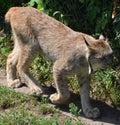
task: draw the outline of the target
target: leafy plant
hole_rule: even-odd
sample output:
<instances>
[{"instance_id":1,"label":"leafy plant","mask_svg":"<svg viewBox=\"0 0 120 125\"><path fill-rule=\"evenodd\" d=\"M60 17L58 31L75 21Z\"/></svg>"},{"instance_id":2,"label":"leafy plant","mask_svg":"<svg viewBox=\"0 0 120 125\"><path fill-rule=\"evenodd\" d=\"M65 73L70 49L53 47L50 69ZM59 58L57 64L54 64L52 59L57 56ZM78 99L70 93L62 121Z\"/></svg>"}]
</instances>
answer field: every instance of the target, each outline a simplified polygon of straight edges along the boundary
<instances>
[{"instance_id":1,"label":"leafy plant","mask_svg":"<svg viewBox=\"0 0 120 125\"><path fill-rule=\"evenodd\" d=\"M0 66L4 66L5 64L5 60L12 48L13 47L9 44L12 43L13 43L11 39L11 35L5 36L7 35L4 35L0 37L0 63L1 61Z\"/></svg>"},{"instance_id":2,"label":"leafy plant","mask_svg":"<svg viewBox=\"0 0 120 125\"><path fill-rule=\"evenodd\" d=\"M43 83L46 81L48 81L52 79L52 68L51 70L52 66L51 68L52 63L44 57L38 56L37 56L31 65L31 71L33 74L37 79L38 80Z\"/></svg>"},{"instance_id":3,"label":"leafy plant","mask_svg":"<svg viewBox=\"0 0 120 125\"><path fill-rule=\"evenodd\" d=\"M69 111L74 115L77 117L80 115L81 110L78 110L78 108L74 103L70 103L69 106Z\"/></svg>"},{"instance_id":4,"label":"leafy plant","mask_svg":"<svg viewBox=\"0 0 120 125\"><path fill-rule=\"evenodd\" d=\"M80 87L77 80L76 76L69 78L68 81L69 85L68 83L70 89L76 93L79 93Z\"/></svg>"},{"instance_id":5,"label":"leafy plant","mask_svg":"<svg viewBox=\"0 0 120 125\"><path fill-rule=\"evenodd\" d=\"M35 4L38 6L36 8L39 10L44 11L44 7L43 0L31 0L27 3L29 7L30 6L35 6Z\"/></svg>"},{"instance_id":6,"label":"leafy plant","mask_svg":"<svg viewBox=\"0 0 120 125\"><path fill-rule=\"evenodd\" d=\"M72 119L68 118L66 119L65 119L64 123L65 121L65 125L72 125L71 120Z\"/></svg>"},{"instance_id":7,"label":"leafy plant","mask_svg":"<svg viewBox=\"0 0 120 125\"><path fill-rule=\"evenodd\" d=\"M64 121L65 125L73 125L72 120L70 118L66 118L68 119L64 119L66 120ZM74 123L74 125L82 125L84 124L80 121L76 121L78 122Z\"/></svg>"},{"instance_id":8,"label":"leafy plant","mask_svg":"<svg viewBox=\"0 0 120 125\"><path fill-rule=\"evenodd\" d=\"M115 106L120 106L120 96L119 98L120 92L120 73L119 69L117 70L116 71L111 68L105 70L101 70L94 75L93 74L92 84L94 81L94 85L93 83L91 87L92 88L91 91L92 96L96 98L100 99L106 102L111 102L114 106L117 105Z\"/></svg>"}]
</instances>

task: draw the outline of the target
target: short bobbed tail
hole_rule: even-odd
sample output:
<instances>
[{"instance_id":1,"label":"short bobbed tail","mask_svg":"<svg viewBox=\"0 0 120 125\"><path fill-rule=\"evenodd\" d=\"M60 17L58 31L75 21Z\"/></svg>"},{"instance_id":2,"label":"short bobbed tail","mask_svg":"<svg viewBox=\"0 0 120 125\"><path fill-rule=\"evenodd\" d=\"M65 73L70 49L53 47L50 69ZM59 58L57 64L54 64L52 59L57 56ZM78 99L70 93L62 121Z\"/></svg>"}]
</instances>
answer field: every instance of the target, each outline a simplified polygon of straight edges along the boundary
<instances>
[{"instance_id":1,"label":"short bobbed tail","mask_svg":"<svg viewBox=\"0 0 120 125\"><path fill-rule=\"evenodd\" d=\"M11 7L5 15L5 21L6 23L10 23L11 16L15 11L18 7L12 7L12 9Z\"/></svg>"}]
</instances>

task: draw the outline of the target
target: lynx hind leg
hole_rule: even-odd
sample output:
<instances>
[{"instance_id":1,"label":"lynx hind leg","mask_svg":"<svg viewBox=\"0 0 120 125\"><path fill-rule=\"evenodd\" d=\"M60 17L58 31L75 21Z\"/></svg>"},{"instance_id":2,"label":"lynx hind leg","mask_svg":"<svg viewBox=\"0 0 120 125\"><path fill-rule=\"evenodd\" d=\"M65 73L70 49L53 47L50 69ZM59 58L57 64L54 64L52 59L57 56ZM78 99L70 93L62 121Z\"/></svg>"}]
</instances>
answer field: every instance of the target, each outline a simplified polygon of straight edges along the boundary
<instances>
[{"instance_id":1,"label":"lynx hind leg","mask_svg":"<svg viewBox=\"0 0 120 125\"><path fill-rule=\"evenodd\" d=\"M57 61L57 63L56 61L53 67L53 75L55 84L57 91L57 93L52 94L50 97L51 102L55 104L62 104L63 103L70 98L70 93L67 86L65 75L64 71L64 67L62 67L61 61Z\"/></svg>"},{"instance_id":2,"label":"lynx hind leg","mask_svg":"<svg viewBox=\"0 0 120 125\"><path fill-rule=\"evenodd\" d=\"M18 61L19 55L19 51L17 47L15 45L15 47L12 52L11 55L10 53L7 59L6 74L7 72L7 86L9 87L16 88L22 85L21 84L21 83L19 79L17 79L16 72L16 66Z\"/></svg>"},{"instance_id":3,"label":"lynx hind leg","mask_svg":"<svg viewBox=\"0 0 120 125\"><path fill-rule=\"evenodd\" d=\"M88 75L86 75L82 77L80 76L78 76L78 82L80 85L80 90L81 102L83 111L86 117L91 118L96 118L100 116L100 110L97 108L93 108L90 103L89 91L90 83L90 76Z\"/></svg>"},{"instance_id":4,"label":"lynx hind leg","mask_svg":"<svg viewBox=\"0 0 120 125\"><path fill-rule=\"evenodd\" d=\"M23 49L25 51L20 51L19 60L18 59L17 69L22 82L26 84L30 89L31 90L31 94L36 95L41 95L43 93L43 89L42 87L34 78L29 72L28 69L31 63L36 55L37 50L38 52L37 47L36 47L35 51L34 49L33 51L34 47L28 46L25 48L25 45Z\"/></svg>"}]
</instances>

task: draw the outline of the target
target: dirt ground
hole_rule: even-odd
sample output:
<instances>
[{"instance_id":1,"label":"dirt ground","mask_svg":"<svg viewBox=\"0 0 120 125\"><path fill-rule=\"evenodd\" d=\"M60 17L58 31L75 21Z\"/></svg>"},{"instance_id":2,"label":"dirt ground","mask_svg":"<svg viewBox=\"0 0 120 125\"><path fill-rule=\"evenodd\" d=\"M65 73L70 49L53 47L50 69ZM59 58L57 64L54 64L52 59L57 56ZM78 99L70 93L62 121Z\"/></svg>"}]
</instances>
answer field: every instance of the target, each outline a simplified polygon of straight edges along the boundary
<instances>
[{"instance_id":1,"label":"dirt ground","mask_svg":"<svg viewBox=\"0 0 120 125\"><path fill-rule=\"evenodd\" d=\"M104 103L104 102L93 100L91 98L91 102L93 106L97 106L101 111L101 117L96 119L89 119L85 117L83 113L81 113L81 116L80 114L79 119L81 119L82 123L84 123L88 125L88 124L91 125L120 125L120 111L114 108L113 108L109 105ZM6 75L5 70L4 68L0 68L0 85L6 85ZM71 114L69 112L68 104L65 105L57 106L52 105L55 107L60 109L61 111L62 113L63 111L63 117L64 119L64 114L67 114L68 116L70 115L71 117ZM70 102L74 102L76 106L77 105L80 109L81 107L79 99L80 100L79 98L81 98L77 95L72 95L72 99L71 97ZM30 91L29 92L29 88L28 88L24 86L18 89L15 90L21 92L23 93L27 93L27 95Z\"/></svg>"}]
</instances>

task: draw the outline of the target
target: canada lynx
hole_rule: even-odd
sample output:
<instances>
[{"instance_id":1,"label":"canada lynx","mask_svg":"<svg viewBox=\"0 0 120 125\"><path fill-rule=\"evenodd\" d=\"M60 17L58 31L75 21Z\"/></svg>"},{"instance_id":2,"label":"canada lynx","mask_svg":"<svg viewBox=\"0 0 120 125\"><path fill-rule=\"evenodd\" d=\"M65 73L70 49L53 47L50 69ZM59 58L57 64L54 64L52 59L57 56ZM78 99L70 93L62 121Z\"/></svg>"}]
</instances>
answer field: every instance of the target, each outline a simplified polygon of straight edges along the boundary
<instances>
[{"instance_id":1,"label":"canada lynx","mask_svg":"<svg viewBox=\"0 0 120 125\"><path fill-rule=\"evenodd\" d=\"M14 39L15 45L14 43L14 48L12 52L8 57L7 62L7 78L8 86L15 88L16 87L20 87L21 83L25 83L31 90L35 94L40 94L44 91L42 87L32 76L28 71L29 66L35 57L38 53L46 55L49 58L54 62L53 69L53 75L57 93L51 95L50 98L51 102L57 104L62 103L69 99L70 95L66 82L66 77L70 75L76 75L78 79L78 83L80 84L80 89L82 108L85 115L90 118L95 118L99 116L100 112L98 108L92 108L89 99L89 97L90 73L96 71L99 67L104 67L111 63L112 50L109 45L106 38L95 39L86 34L80 32L76 32L56 20L41 12L31 7L13 7L6 13L5 17L6 21L10 23L13 33ZM17 77L16 72L17 72L19 77Z\"/></svg>"}]
</instances>

